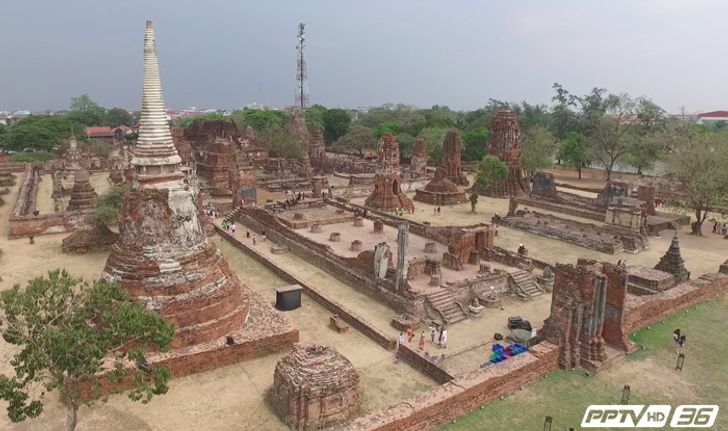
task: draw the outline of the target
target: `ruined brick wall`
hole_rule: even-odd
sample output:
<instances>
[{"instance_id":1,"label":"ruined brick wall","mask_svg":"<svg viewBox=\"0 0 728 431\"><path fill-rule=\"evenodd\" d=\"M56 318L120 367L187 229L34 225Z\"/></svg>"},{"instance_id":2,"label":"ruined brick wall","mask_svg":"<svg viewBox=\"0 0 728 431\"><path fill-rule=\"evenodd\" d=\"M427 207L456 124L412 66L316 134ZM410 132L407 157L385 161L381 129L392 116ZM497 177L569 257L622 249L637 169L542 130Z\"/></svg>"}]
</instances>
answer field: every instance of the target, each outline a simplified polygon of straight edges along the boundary
<instances>
[{"instance_id":1,"label":"ruined brick wall","mask_svg":"<svg viewBox=\"0 0 728 431\"><path fill-rule=\"evenodd\" d=\"M352 265L350 260L342 258L333 253L328 245L316 242L280 225L276 219L265 211L260 209L246 208L240 212L240 220L246 225L257 231L266 230L268 236L274 243L287 245L290 251L303 258L359 291L389 306L399 312L404 312L416 315L424 316L424 305L422 300L405 296L395 293L394 284L388 279L375 279L370 270L364 268L367 263Z\"/></svg>"},{"instance_id":2,"label":"ruined brick wall","mask_svg":"<svg viewBox=\"0 0 728 431\"><path fill-rule=\"evenodd\" d=\"M664 319L682 310L719 295L728 293L728 275L716 274L706 274L697 279L683 283L662 293L643 296L631 296L627 300L623 333L630 334L645 326Z\"/></svg>"},{"instance_id":3,"label":"ruined brick wall","mask_svg":"<svg viewBox=\"0 0 728 431\"><path fill-rule=\"evenodd\" d=\"M282 279L288 283L301 285L305 293L330 312L339 316L347 323L388 350L394 348L396 344L396 340L354 312L344 305L331 298L327 297L324 292L320 291L315 287L307 283L303 280L293 275L266 257L249 249L248 245L234 238L228 233L220 228L216 227L217 232L234 246L255 259L273 272ZM273 230L273 236L277 235ZM270 239L277 241L274 237Z\"/></svg>"},{"instance_id":4,"label":"ruined brick wall","mask_svg":"<svg viewBox=\"0 0 728 431\"><path fill-rule=\"evenodd\" d=\"M347 426L339 427L338 431L416 431L431 430L452 420L464 415L490 401L513 392L522 386L534 381L549 372L557 368L558 347L548 342L543 342L531 348L529 352L517 356L495 365L466 374L425 393L416 396L394 406L385 408L355 420Z\"/></svg>"}]
</instances>

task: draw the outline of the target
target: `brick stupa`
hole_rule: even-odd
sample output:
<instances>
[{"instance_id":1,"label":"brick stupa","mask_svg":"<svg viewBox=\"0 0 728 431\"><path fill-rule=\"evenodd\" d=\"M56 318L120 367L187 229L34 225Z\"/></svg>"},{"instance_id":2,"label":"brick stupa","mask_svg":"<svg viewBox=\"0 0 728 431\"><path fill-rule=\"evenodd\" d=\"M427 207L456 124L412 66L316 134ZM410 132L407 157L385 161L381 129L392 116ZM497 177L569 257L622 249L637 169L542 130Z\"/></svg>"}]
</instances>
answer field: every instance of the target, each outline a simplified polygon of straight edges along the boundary
<instances>
[{"instance_id":1,"label":"brick stupa","mask_svg":"<svg viewBox=\"0 0 728 431\"><path fill-rule=\"evenodd\" d=\"M677 284L687 281L690 277L690 273L684 265L684 261L681 255L677 230L676 230L670 245L667 251L663 256L655 267L655 269L672 274Z\"/></svg>"},{"instance_id":2,"label":"brick stupa","mask_svg":"<svg viewBox=\"0 0 728 431\"><path fill-rule=\"evenodd\" d=\"M315 345L296 345L291 354L281 359L276 365L271 400L274 411L294 430L315 430L342 423L351 418L358 412L360 406L359 379L357 372L349 360L331 347Z\"/></svg>"},{"instance_id":3,"label":"brick stupa","mask_svg":"<svg viewBox=\"0 0 728 431\"><path fill-rule=\"evenodd\" d=\"M424 202L435 205L451 205L466 202L467 198L465 191L460 189L458 185L468 186L468 181L461 169L461 141L457 130L453 129L448 132L443 143L443 147L442 160L436 171L433 179L423 189L416 189L415 200Z\"/></svg>"},{"instance_id":4,"label":"brick stupa","mask_svg":"<svg viewBox=\"0 0 728 431\"><path fill-rule=\"evenodd\" d=\"M168 352L148 354L147 363L167 366L175 377L229 364L253 355L285 349L298 339L298 331L291 328L286 319L247 288L230 269L219 250L207 239L199 218L198 198L195 188L190 186L180 168L181 159L175 148L167 121L160 81L153 26L148 20L144 42L144 85L139 135L131 162L134 174L132 189L125 193L120 216L119 241L113 246L102 275L103 279L117 281L135 297L176 325L176 336Z\"/></svg>"},{"instance_id":5,"label":"brick stupa","mask_svg":"<svg viewBox=\"0 0 728 431\"><path fill-rule=\"evenodd\" d=\"M74 184L66 211L65 217L69 224L74 227L74 232L62 240L62 252L80 254L95 249L107 248L116 242L118 235L110 230L105 224L97 223L93 219L96 208L96 194L89 180L89 172L78 167L74 172Z\"/></svg>"},{"instance_id":6,"label":"brick stupa","mask_svg":"<svg viewBox=\"0 0 728 431\"><path fill-rule=\"evenodd\" d=\"M412 155L410 159L410 173L411 177L416 178L426 177L427 173L427 161L428 159L426 142L422 137L416 141Z\"/></svg>"},{"instance_id":7,"label":"brick stupa","mask_svg":"<svg viewBox=\"0 0 728 431\"><path fill-rule=\"evenodd\" d=\"M394 136L389 133L385 133L379 141L378 150L379 164L375 172L374 185L374 189L372 193L365 201L366 206L376 209L386 211L394 211L398 209L413 210L414 206L412 202L401 189L400 159L399 146Z\"/></svg>"},{"instance_id":8,"label":"brick stupa","mask_svg":"<svg viewBox=\"0 0 728 431\"><path fill-rule=\"evenodd\" d=\"M497 157L506 165L508 172L506 178L499 182L490 185L484 189L475 185L474 189L479 193L488 196L498 197L523 196L529 194L529 185L521 163L521 136L517 117L510 109L500 109L491 123L489 153Z\"/></svg>"}]
</instances>

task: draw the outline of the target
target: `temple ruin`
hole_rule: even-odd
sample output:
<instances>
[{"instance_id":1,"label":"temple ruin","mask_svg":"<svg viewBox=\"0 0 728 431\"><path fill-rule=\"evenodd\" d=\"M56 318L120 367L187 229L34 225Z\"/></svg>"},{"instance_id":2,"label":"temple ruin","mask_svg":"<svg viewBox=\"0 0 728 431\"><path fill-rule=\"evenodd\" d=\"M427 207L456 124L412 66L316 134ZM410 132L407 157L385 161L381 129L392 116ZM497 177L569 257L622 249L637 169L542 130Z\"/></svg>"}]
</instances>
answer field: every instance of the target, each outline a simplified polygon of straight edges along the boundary
<instances>
[{"instance_id":1,"label":"temple ruin","mask_svg":"<svg viewBox=\"0 0 728 431\"><path fill-rule=\"evenodd\" d=\"M272 350L284 349L299 338L297 331L291 328L285 319L251 292L230 269L216 246L207 239L198 216L198 198L196 190L186 183L184 174L180 169L181 159L177 152L166 120L152 23L148 20L144 40L144 86L138 143L134 148L132 162L134 177L132 189L124 194L120 218L119 241L114 244L102 275L103 279L117 281L135 297L176 325L178 331L169 351L163 355L152 354L147 359L150 364L166 364L176 376L200 371L236 361L255 353L255 349L243 346L250 343Z\"/></svg>"},{"instance_id":2,"label":"temple ruin","mask_svg":"<svg viewBox=\"0 0 728 431\"><path fill-rule=\"evenodd\" d=\"M447 133L443 143L443 151L442 160L436 171L433 180L428 183L424 188L417 189L414 199L434 205L451 205L466 202L467 198L465 191L459 188L460 185L467 186L469 183L461 168L461 142L459 134L454 128Z\"/></svg>"},{"instance_id":3,"label":"temple ruin","mask_svg":"<svg viewBox=\"0 0 728 431\"><path fill-rule=\"evenodd\" d=\"M474 189L480 194L495 197L523 196L529 194L529 184L521 164L521 136L517 116L510 110L505 108L499 110L491 123L490 134L489 154L497 157L506 165L508 172L506 178L485 188L475 185Z\"/></svg>"},{"instance_id":4,"label":"temple ruin","mask_svg":"<svg viewBox=\"0 0 728 431\"><path fill-rule=\"evenodd\" d=\"M378 148L379 165L375 173L374 186L374 190L366 201L366 206L385 211L393 211L399 209L403 209L409 211L414 208L412 201L405 195L401 188L402 179L400 173L400 165L399 146L394 136L389 133L385 133L380 140Z\"/></svg>"}]
</instances>

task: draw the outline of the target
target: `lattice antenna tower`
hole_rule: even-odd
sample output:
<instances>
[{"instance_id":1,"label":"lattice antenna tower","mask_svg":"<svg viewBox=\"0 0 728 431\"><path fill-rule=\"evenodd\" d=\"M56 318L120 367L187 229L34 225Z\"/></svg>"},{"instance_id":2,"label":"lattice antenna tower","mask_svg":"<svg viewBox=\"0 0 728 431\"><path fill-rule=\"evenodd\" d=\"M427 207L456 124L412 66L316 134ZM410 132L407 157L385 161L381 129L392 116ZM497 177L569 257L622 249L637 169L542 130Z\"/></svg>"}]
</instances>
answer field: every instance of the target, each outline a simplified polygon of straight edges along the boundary
<instances>
[{"instance_id":1,"label":"lattice antenna tower","mask_svg":"<svg viewBox=\"0 0 728 431\"><path fill-rule=\"evenodd\" d=\"M308 103L306 65L304 57L305 37L304 33L305 29L305 23L299 23L298 30L297 58L296 91L295 106L303 110L307 107Z\"/></svg>"}]
</instances>

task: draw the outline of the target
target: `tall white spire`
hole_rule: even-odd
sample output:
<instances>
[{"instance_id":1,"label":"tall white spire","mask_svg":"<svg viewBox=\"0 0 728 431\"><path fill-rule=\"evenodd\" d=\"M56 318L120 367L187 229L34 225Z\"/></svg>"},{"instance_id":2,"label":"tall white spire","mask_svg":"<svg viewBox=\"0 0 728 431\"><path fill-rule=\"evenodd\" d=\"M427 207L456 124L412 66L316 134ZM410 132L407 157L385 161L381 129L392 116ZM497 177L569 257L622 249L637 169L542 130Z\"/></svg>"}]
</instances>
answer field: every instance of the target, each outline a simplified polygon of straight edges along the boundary
<instances>
[{"instance_id":1,"label":"tall white spire","mask_svg":"<svg viewBox=\"0 0 728 431\"><path fill-rule=\"evenodd\" d=\"M160 78L154 31L151 21L147 21L144 42L144 77L141 115L139 133L137 143L133 150L132 164L134 167L136 183L141 186L149 185L158 187L168 180L178 179L183 176L179 169L181 159L173 143L171 132L167 120Z\"/></svg>"}]
</instances>

